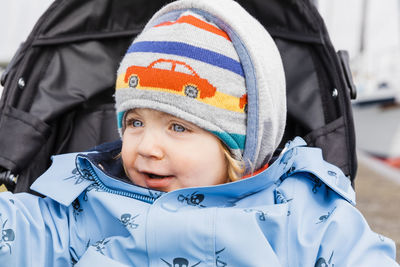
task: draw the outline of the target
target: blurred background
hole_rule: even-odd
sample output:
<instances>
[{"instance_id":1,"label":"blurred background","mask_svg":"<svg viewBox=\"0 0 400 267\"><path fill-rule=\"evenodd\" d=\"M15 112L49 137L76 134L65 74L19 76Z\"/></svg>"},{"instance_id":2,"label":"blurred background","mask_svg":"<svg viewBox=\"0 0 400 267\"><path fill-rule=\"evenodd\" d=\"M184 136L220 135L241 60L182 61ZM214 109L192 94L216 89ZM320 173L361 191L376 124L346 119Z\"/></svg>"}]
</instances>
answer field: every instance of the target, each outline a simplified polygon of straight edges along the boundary
<instances>
[{"instance_id":1,"label":"blurred background","mask_svg":"<svg viewBox=\"0 0 400 267\"><path fill-rule=\"evenodd\" d=\"M354 0L350 1L342 0L319 0L315 2L327 26L332 41L336 49L344 49L349 51L354 82L357 88L357 99L352 101L357 144L357 152L359 164L355 185L357 196L357 206L365 216L372 229L395 240L397 248L397 261L400 261L400 213L398 208L400 204L400 0Z\"/></svg>"},{"instance_id":2,"label":"blurred background","mask_svg":"<svg viewBox=\"0 0 400 267\"><path fill-rule=\"evenodd\" d=\"M353 76L357 89L357 99L353 101L353 113L355 122L359 165L355 186L357 197L357 206L365 216L371 227L375 231L389 237L396 242L398 253L396 260L400 261L400 213L398 208L400 204L400 0L312 0L324 19L336 50L348 50L350 57ZM50 4L52 0L0 0L0 72L1 74L16 52L21 42L25 40L40 16Z\"/></svg>"}]
</instances>

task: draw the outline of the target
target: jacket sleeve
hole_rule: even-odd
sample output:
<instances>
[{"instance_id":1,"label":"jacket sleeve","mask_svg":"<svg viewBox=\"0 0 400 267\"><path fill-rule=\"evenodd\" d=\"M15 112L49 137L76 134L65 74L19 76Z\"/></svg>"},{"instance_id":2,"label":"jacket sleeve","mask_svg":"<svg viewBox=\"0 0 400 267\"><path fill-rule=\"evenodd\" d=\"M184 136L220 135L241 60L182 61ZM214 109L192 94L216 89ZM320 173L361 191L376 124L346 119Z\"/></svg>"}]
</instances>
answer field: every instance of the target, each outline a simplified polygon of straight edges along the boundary
<instances>
[{"instance_id":1,"label":"jacket sleeve","mask_svg":"<svg viewBox=\"0 0 400 267\"><path fill-rule=\"evenodd\" d=\"M66 206L60 204L49 198L42 198L25 193L15 194L8 192L0 193L0 225L1 229L0 252L0 267L25 266L72 266L69 248L69 239L72 220L70 220L71 212Z\"/></svg>"},{"instance_id":2,"label":"jacket sleeve","mask_svg":"<svg viewBox=\"0 0 400 267\"><path fill-rule=\"evenodd\" d=\"M332 213L332 218L328 218L327 225L324 232L320 248L316 266L323 266L324 261L328 264L334 262L336 266L383 266L399 266L395 261L395 243L390 239L374 232L370 228L366 220L358 210L345 201L340 200L334 204L336 208Z\"/></svg>"},{"instance_id":3,"label":"jacket sleeve","mask_svg":"<svg viewBox=\"0 0 400 267\"><path fill-rule=\"evenodd\" d=\"M295 177L289 178L290 182L285 186L280 189L292 198L291 205L292 212L290 222L297 245L293 252L292 256L302 263L307 262L307 264L302 266L313 266L317 267L328 266L332 267L337 266L345 267L356 266L371 267L378 266L399 266L395 261L395 246L392 240L376 233L371 230L366 220L356 207L336 193L333 189L320 182L319 180L306 175L298 175Z\"/></svg>"}]
</instances>

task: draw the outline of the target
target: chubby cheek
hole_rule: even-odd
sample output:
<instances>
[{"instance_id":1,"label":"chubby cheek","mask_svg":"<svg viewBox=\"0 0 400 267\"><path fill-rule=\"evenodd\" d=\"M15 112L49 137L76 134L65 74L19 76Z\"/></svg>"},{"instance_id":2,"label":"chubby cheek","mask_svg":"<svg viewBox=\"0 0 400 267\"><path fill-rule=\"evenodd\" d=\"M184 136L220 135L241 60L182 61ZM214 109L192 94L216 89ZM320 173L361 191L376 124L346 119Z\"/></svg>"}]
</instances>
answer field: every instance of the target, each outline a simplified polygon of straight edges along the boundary
<instances>
[{"instance_id":1,"label":"chubby cheek","mask_svg":"<svg viewBox=\"0 0 400 267\"><path fill-rule=\"evenodd\" d=\"M215 152L215 157L209 159L209 161L205 164L208 166L207 171L210 177L210 184L216 185L226 183L228 180L228 168L227 161L222 151L217 151L219 152Z\"/></svg>"},{"instance_id":2,"label":"chubby cheek","mask_svg":"<svg viewBox=\"0 0 400 267\"><path fill-rule=\"evenodd\" d=\"M201 149L191 150L193 152L189 155L185 154L180 155L180 160L176 161L179 163L180 176L181 178L179 182L181 183L182 187L205 186L215 185L225 183L227 180L227 163L224 155L220 148L210 149L210 146L205 153L201 153Z\"/></svg>"},{"instance_id":3,"label":"chubby cheek","mask_svg":"<svg viewBox=\"0 0 400 267\"><path fill-rule=\"evenodd\" d=\"M123 139L121 153L122 160L124 164L124 167L127 168L129 164L133 161L133 154L132 152L128 152L131 150L129 146L129 141L128 143L124 134L122 141Z\"/></svg>"},{"instance_id":4,"label":"chubby cheek","mask_svg":"<svg viewBox=\"0 0 400 267\"><path fill-rule=\"evenodd\" d=\"M128 142L127 141L123 136L123 140L121 152L121 156L125 172L129 179L133 181L134 183L138 183L131 178L135 177L133 168L135 163L136 155L134 147L135 147L132 143Z\"/></svg>"}]
</instances>

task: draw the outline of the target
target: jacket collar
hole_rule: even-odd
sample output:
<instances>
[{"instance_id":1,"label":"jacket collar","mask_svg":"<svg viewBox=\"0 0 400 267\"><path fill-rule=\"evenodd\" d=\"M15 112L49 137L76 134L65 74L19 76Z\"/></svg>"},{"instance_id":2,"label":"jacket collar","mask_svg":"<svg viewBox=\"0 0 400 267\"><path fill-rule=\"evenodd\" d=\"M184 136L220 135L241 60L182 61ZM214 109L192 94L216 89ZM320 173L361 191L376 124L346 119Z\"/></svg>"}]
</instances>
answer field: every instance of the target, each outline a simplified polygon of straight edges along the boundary
<instances>
[{"instance_id":1,"label":"jacket collar","mask_svg":"<svg viewBox=\"0 0 400 267\"><path fill-rule=\"evenodd\" d=\"M217 196L223 201L231 202L267 188L297 173L309 173L324 183L339 195L351 203L355 205L355 194L347 177L335 166L324 161L320 149L306 147L305 140L296 137L292 142L289 142L274 163L265 170L251 177L234 182L208 187L186 188L178 190L165 194L161 192L137 186L123 179L114 179L120 175L122 166L121 162L115 161L115 157L121 149L121 142L116 142L98 147L86 153L74 153L54 156L52 165L30 188L65 205L69 205L77 197L89 186L93 184L101 184L111 192L123 195L137 195L156 199L162 195L189 195L195 192Z\"/></svg>"}]
</instances>

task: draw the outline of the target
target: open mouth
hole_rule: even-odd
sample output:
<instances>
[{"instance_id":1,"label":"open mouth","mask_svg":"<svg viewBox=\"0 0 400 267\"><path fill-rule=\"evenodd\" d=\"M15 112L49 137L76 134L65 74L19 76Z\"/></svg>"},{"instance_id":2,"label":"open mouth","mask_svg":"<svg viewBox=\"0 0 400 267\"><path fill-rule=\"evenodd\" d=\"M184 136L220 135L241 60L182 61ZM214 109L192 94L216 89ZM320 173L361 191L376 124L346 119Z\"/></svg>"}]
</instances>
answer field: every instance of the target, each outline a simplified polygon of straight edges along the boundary
<instances>
[{"instance_id":1,"label":"open mouth","mask_svg":"<svg viewBox=\"0 0 400 267\"><path fill-rule=\"evenodd\" d=\"M151 173L143 173L146 175L150 178L153 179L161 179L171 177L171 175L159 175Z\"/></svg>"}]
</instances>

